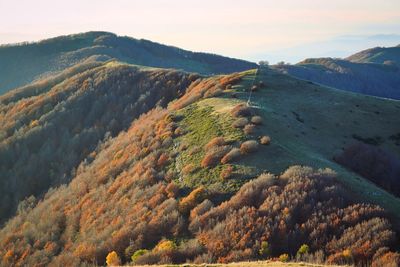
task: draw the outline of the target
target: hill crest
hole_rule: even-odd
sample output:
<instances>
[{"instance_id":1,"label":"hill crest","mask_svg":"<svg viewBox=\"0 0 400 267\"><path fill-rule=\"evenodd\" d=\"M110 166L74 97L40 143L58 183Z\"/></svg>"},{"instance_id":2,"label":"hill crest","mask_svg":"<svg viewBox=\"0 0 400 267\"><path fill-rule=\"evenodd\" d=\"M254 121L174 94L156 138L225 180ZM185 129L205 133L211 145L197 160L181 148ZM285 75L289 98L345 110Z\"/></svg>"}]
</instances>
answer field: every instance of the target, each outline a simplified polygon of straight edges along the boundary
<instances>
[{"instance_id":1,"label":"hill crest","mask_svg":"<svg viewBox=\"0 0 400 267\"><path fill-rule=\"evenodd\" d=\"M132 64L154 67L171 68L208 75L230 73L255 68L256 64L247 61L225 57L213 54L187 51L176 47L164 45L146 40L120 36L106 32L89 32L78 34L57 37L37 42L0 46L0 94L29 83L33 81L59 72L76 64L95 59L103 61L113 59Z\"/></svg>"}]
</instances>

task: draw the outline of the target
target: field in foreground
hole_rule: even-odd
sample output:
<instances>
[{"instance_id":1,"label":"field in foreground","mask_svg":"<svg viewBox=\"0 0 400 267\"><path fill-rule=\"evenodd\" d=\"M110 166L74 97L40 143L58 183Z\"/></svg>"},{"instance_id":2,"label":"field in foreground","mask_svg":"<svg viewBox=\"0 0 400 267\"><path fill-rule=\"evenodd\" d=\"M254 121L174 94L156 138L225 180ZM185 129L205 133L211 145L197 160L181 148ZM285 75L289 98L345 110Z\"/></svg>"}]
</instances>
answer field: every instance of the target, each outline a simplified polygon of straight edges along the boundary
<instances>
[{"instance_id":1,"label":"field in foreground","mask_svg":"<svg viewBox=\"0 0 400 267\"><path fill-rule=\"evenodd\" d=\"M313 263L296 262L290 262L286 263L277 261L253 261L251 262L241 262L225 264L192 264L170 265L141 265L143 266L147 266L168 267L223 267L227 266L228 267L243 267L247 266L252 267L296 267L300 266L309 267L323 267L328 265L312 264ZM333 267L339 265L329 265L329 266Z\"/></svg>"}]
</instances>

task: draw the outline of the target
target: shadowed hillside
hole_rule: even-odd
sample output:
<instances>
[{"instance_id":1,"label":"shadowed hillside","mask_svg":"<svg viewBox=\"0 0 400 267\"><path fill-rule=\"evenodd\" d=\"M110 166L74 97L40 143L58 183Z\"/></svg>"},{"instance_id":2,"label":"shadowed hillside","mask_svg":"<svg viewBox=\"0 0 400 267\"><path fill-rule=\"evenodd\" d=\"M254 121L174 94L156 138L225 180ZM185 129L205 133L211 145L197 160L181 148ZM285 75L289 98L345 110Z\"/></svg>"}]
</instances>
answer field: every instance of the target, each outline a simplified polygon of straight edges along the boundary
<instances>
[{"instance_id":1,"label":"shadowed hillside","mask_svg":"<svg viewBox=\"0 0 400 267\"><path fill-rule=\"evenodd\" d=\"M278 65L274 67L283 73L289 74L293 76L343 90L376 96L396 99L400 99L400 47L394 47L390 48L376 48L364 51L344 59L323 58L311 59L307 59L295 65Z\"/></svg>"},{"instance_id":2,"label":"shadowed hillside","mask_svg":"<svg viewBox=\"0 0 400 267\"><path fill-rule=\"evenodd\" d=\"M382 64L386 63L384 62L391 63L387 61L392 61L392 63L394 63L398 66L400 66L400 45L397 45L399 46L386 48L380 47L373 48L366 50L362 51L351 56L346 59L350 61L358 63L372 63Z\"/></svg>"},{"instance_id":3,"label":"shadowed hillside","mask_svg":"<svg viewBox=\"0 0 400 267\"><path fill-rule=\"evenodd\" d=\"M31 195L38 197L52 186L68 183L75 174L75 170L82 161L90 161L96 154L95 150L100 141L113 137L123 130L127 129L134 119L156 106L166 106L169 102L183 93L188 85L195 80L198 76L171 70L145 69L113 62L101 63L81 64L65 71L59 75L10 92L0 97L0 170L1 176L0 185L0 221L3 221L16 210L18 202Z\"/></svg>"},{"instance_id":4,"label":"shadowed hillside","mask_svg":"<svg viewBox=\"0 0 400 267\"><path fill-rule=\"evenodd\" d=\"M332 158L349 144L372 138L380 139L376 145L399 157L399 144L391 136L400 132L398 112L400 108L399 101L386 100L325 88L266 69L233 74L197 79L188 74L158 70L144 70L109 62L87 70L82 77L95 70L99 73L111 71L103 80L92 77L93 83L82 83L72 99L87 99L83 106L90 107L99 100L122 90L121 100L130 103L138 101L122 83L118 90L118 82L127 79L125 74L113 80L113 69L119 70L115 75L134 72L127 84L137 86L139 90L150 90L160 80L159 91L183 92L179 99L152 109L135 120L133 114L127 118L128 128L121 127L117 136L104 140L87 159L71 175L70 182L49 191L38 203L31 197L22 202L17 215L8 222L0 232L0 255L3 265L49 265L58 266L86 264L139 264L233 262L271 258L282 261L295 260L322 263L382 266L398 262L400 256L394 251L399 245L396 233L399 228L400 200L362 177L338 165ZM43 94L57 100L57 87L65 98L76 86L67 87L62 84ZM110 110L120 115L112 104L118 99L112 98L110 105L97 114ZM103 86L90 87L108 82L115 87L102 91ZM246 105L250 87L254 84L250 107ZM57 109L53 118L63 117L63 109ZM79 110L85 120L91 112ZM28 109L24 114L36 114ZM72 103L66 106L80 108Z\"/></svg>"},{"instance_id":5,"label":"shadowed hillside","mask_svg":"<svg viewBox=\"0 0 400 267\"><path fill-rule=\"evenodd\" d=\"M122 37L106 32L89 32L86 33L64 36L46 40L36 43L25 43L17 45L6 45L0 46L0 94L12 89L29 83L36 79L67 68L75 64L87 61L99 60L104 61L112 58L129 63L148 66L181 69L202 74L210 74L229 73L254 68L256 64L241 60L229 58L211 54L191 52L174 47L160 44L145 40L140 40L128 37Z\"/></svg>"}]
</instances>

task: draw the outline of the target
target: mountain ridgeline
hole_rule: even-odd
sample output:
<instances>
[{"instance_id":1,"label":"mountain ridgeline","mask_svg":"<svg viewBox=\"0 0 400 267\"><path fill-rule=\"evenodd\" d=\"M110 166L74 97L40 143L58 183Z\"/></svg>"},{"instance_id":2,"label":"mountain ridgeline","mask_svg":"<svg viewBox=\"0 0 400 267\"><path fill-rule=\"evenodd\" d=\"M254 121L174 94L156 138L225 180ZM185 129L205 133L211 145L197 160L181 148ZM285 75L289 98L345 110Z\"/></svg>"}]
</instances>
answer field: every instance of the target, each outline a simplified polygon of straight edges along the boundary
<instances>
[{"instance_id":1,"label":"mountain ridgeline","mask_svg":"<svg viewBox=\"0 0 400 267\"><path fill-rule=\"evenodd\" d=\"M84 33L11 48L25 50L27 55L38 54L37 48L47 44L55 50L41 51L26 80L10 79L15 84L25 84L35 77L40 79L0 95L0 230L0 266L76 266L190 263L222 263L259 260L302 261L324 264L343 264L359 266L397 266L400 262L400 201L399 197L400 150L400 102L326 87L287 75L274 67L261 66L256 70L251 63L189 52L107 33ZM187 71L152 67L158 64L181 68ZM235 70L241 70L230 74L211 75ZM360 56L358 60L366 60L367 56ZM128 64L132 60L141 65ZM240 71L247 66L254 69Z\"/></svg>"},{"instance_id":2,"label":"mountain ridgeline","mask_svg":"<svg viewBox=\"0 0 400 267\"><path fill-rule=\"evenodd\" d=\"M295 65L286 65L284 64L275 66L276 69L282 72L296 77L339 89L359 93L388 98L400 99L400 46L387 48L375 48L363 51L344 59L323 58L307 59Z\"/></svg>"},{"instance_id":3,"label":"mountain ridgeline","mask_svg":"<svg viewBox=\"0 0 400 267\"><path fill-rule=\"evenodd\" d=\"M399 45L395 47L389 47L385 48L379 47L368 49L355 54L347 58L348 61L359 63L369 63L384 64L386 61L386 64L390 64L400 66L400 45Z\"/></svg>"},{"instance_id":4,"label":"mountain ridgeline","mask_svg":"<svg viewBox=\"0 0 400 267\"><path fill-rule=\"evenodd\" d=\"M61 71L78 63L95 60L102 61L113 59L133 64L156 67L181 69L190 72L195 72L208 75L213 74L229 73L254 68L256 64L247 61L229 58L207 53L198 53L160 44L146 40L119 36L106 32L90 32L53 38L34 43L23 43L16 45L8 45L0 46L0 94L17 87L24 85L41 78Z\"/></svg>"}]
</instances>

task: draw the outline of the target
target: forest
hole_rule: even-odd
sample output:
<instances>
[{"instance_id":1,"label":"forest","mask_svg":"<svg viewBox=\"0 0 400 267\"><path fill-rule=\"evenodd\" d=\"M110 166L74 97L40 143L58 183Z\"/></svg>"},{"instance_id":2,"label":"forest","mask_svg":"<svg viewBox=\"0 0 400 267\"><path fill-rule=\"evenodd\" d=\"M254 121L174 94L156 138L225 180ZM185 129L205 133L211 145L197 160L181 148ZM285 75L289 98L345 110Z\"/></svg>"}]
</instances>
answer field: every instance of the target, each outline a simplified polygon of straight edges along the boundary
<instances>
[{"instance_id":1,"label":"forest","mask_svg":"<svg viewBox=\"0 0 400 267\"><path fill-rule=\"evenodd\" d=\"M183 93L185 89L198 76L169 70L142 70L131 66L109 63L78 65L51 79L47 79L11 92L0 97L0 119L2 123L0 127L0 171L1 175L0 186L0 217L2 222L14 214L20 201L32 195L38 197L45 193L49 188L68 183L74 176L79 164L84 160L91 161L96 154L92 154L100 143L115 136L121 131L127 129L135 118L156 106L164 107L173 99Z\"/></svg>"}]
</instances>

